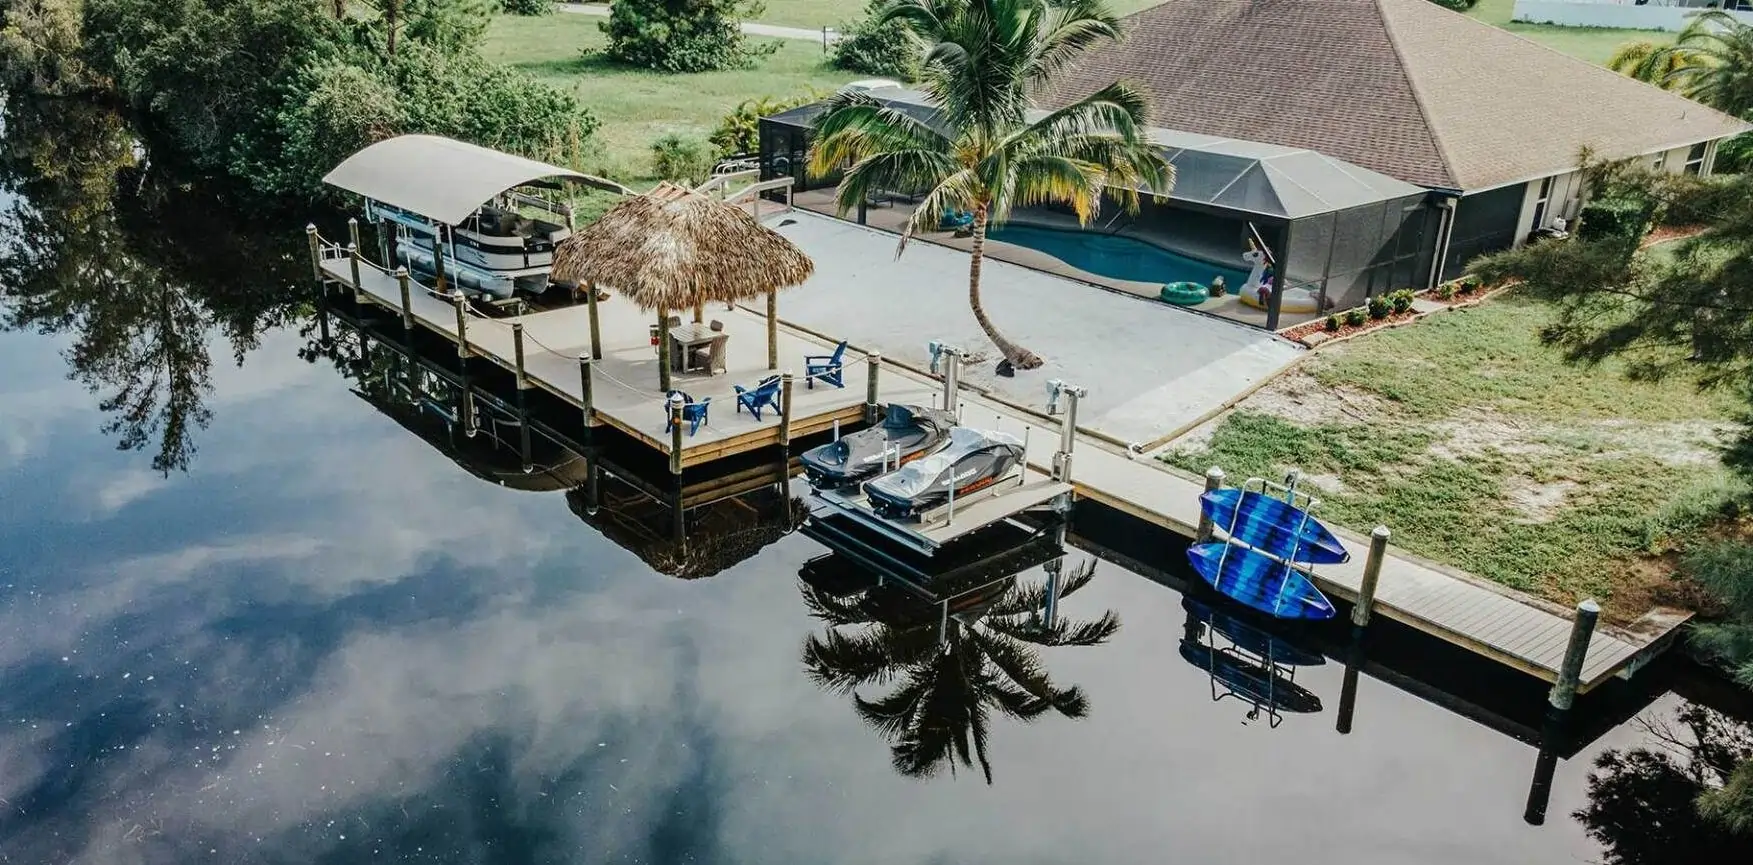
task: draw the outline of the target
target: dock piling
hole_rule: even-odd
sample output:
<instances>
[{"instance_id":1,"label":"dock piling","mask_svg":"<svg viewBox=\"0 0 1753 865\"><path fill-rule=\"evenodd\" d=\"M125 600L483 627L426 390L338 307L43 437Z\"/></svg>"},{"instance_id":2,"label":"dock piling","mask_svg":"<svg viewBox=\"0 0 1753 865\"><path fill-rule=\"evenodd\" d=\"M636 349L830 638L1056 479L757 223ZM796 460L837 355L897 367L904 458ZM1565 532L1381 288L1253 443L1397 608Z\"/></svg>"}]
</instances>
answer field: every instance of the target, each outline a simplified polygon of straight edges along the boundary
<instances>
[{"instance_id":1,"label":"dock piling","mask_svg":"<svg viewBox=\"0 0 1753 865\"><path fill-rule=\"evenodd\" d=\"M347 222L348 228L350 247L357 250L361 246L360 231L358 221L356 217L349 217Z\"/></svg>"},{"instance_id":2,"label":"dock piling","mask_svg":"<svg viewBox=\"0 0 1753 865\"><path fill-rule=\"evenodd\" d=\"M682 452L683 398L680 393L672 393L668 399L668 406L670 418L670 424L671 444L669 458L669 466L671 474L678 476L682 473Z\"/></svg>"},{"instance_id":3,"label":"dock piling","mask_svg":"<svg viewBox=\"0 0 1753 865\"><path fill-rule=\"evenodd\" d=\"M320 291L326 292L326 286L327 282L322 271L320 241L317 228L313 223L306 226L306 231L313 270L313 278L317 283Z\"/></svg>"},{"instance_id":4,"label":"dock piling","mask_svg":"<svg viewBox=\"0 0 1753 865\"><path fill-rule=\"evenodd\" d=\"M579 356L579 362L581 391L582 415L584 424L588 429L593 419L593 395L591 367L593 360L587 356Z\"/></svg>"},{"instance_id":5,"label":"dock piling","mask_svg":"<svg viewBox=\"0 0 1753 865\"><path fill-rule=\"evenodd\" d=\"M414 319L411 302L410 277L406 266L399 266L394 273L399 286L403 326L405 331L412 331L414 324Z\"/></svg>"},{"instance_id":6,"label":"dock piling","mask_svg":"<svg viewBox=\"0 0 1753 865\"><path fill-rule=\"evenodd\" d=\"M526 390L530 385L526 372L525 355L524 327L522 323L514 322L512 326L514 349L514 368L516 387L519 391Z\"/></svg>"},{"instance_id":7,"label":"dock piling","mask_svg":"<svg viewBox=\"0 0 1753 865\"><path fill-rule=\"evenodd\" d=\"M355 302L362 306L366 303L367 299L363 291L360 270L360 256L357 243L350 243L348 247L350 274Z\"/></svg>"},{"instance_id":8,"label":"dock piling","mask_svg":"<svg viewBox=\"0 0 1753 865\"><path fill-rule=\"evenodd\" d=\"M467 359L470 355L467 337L467 315L466 308L467 300L462 291L458 290L451 293L451 297L454 304L457 330L457 350L459 359Z\"/></svg>"},{"instance_id":9,"label":"dock piling","mask_svg":"<svg viewBox=\"0 0 1753 865\"><path fill-rule=\"evenodd\" d=\"M879 352L873 352L867 355L867 386L865 416L865 423L870 424L876 423L880 417L879 390L879 375L881 364L881 356Z\"/></svg>"},{"instance_id":10,"label":"dock piling","mask_svg":"<svg viewBox=\"0 0 1753 865\"><path fill-rule=\"evenodd\" d=\"M1567 711L1572 707L1589 645L1600 613L1600 607L1594 599L1586 599L1578 604L1566 652L1556 681L1549 695L1549 706L1558 711Z\"/></svg>"},{"instance_id":11,"label":"dock piling","mask_svg":"<svg viewBox=\"0 0 1753 865\"><path fill-rule=\"evenodd\" d=\"M791 438L791 424L793 413L793 374L788 371L781 375L781 402L780 409L779 442L781 446L789 446Z\"/></svg>"},{"instance_id":12,"label":"dock piling","mask_svg":"<svg viewBox=\"0 0 1753 865\"><path fill-rule=\"evenodd\" d=\"M1359 628L1368 626L1381 571L1391 533L1386 526L1379 525L1372 530L1369 549L1365 563L1357 600L1352 612L1352 623Z\"/></svg>"},{"instance_id":13,"label":"dock piling","mask_svg":"<svg viewBox=\"0 0 1753 865\"><path fill-rule=\"evenodd\" d=\"M1196 531L1196 542L1203 543L1210 541L1214 535L1215 524L1211 517L1206 515L1202 507ZM1217 466L1211 466L1205 474L1204 492L1214 492L1223 486L1226 476L1224 470Z\"/></svg>"},{"instance_id":14,"label":"dock piling","mask_svg":"<svg viewBox=\"0 0 1753 865\"><path fill-rule=\"evenodd\" d=\"M597 285L593 282L586 282L590 334L590 356L592 360L602 360L600 325L598 309Z\"/></svg>"}]
</instances>

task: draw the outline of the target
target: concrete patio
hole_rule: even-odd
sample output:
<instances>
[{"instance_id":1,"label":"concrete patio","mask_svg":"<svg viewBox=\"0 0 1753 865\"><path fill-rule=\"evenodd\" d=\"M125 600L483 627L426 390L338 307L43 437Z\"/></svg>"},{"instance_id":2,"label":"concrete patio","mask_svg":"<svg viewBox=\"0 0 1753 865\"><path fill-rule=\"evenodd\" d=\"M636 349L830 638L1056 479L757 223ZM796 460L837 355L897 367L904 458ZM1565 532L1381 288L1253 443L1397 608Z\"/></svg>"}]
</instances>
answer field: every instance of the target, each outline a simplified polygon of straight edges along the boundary
<instances>
[{"instance_id":1,"label":"concrete patio","mask_svg":"<svg viewBox=\"0 0 1753 865\"><path fill-rule=\"evenodd\" d=\"M986 261L982 295L988 314L1003 334L1046 358L1046 366L1005 380L993 372L999 353L978 327L967 305L968 254L930 242L913 242L896 258L896 234L800 210L766 222L814 257L817 272L810 281L782 295L780 318L811 330L833 334L892 359L919 366L930 363L926 342L933 339L959 346L979 360L964 370L963 382L991 391L1010 401L1041 410L1045 405L1047 380L1057 378L1089 388L1079 425L1127 442L1150 442L1217 409L1294 361L1304 350L1268 332L999 260Z\"/></svg>"}]
</instances>

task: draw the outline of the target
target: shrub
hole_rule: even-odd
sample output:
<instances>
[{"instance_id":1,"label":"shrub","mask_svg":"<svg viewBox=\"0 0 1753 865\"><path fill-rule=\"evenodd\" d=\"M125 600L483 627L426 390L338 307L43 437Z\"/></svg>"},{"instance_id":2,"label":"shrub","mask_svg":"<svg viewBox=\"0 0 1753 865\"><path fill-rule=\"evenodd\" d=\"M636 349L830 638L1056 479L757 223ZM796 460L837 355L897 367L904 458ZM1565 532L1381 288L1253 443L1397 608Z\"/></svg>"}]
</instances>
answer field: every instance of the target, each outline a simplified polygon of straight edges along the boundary
<instances>
[{"instance_id":1,"label":"shrub","mask_svg":"<svg viewBox=\"0 0 1753 865\"><path fill-rule=\"evenodd\" d=\"M1367 322L1368 318L1365 308L1361 307L1356 307L1349 310L1345 313L1344 320L1346 325L1354 327L1362 326Z\"/></svg>"},{"instance_id":2,"label":"shrub","mask_svg":"<svg viewBox=\"0 0 1753 865\"><path fill-rule=\"evenodd\" d=\"M1742 206L1742 192L1734 177L1701 177L1679 173L1665 179L1662 190L1665 203L1660 219L1663 226L1692 226L1706 223L1722 213L1732 211Z\"/></svg>"},{"instance_id":3,"label":"shrub","mask_svg":"<svg viewBox=\"0 0 1753 865\"><path fill-rule=\"evenodd\" d=\"M1481 287L1482 283L1479 277L1475 276L1466 276L1454 283L1455 289L1460 295L1468 295L1473 293Z\"/></svg>"},{"instance_id":4,"label":"shrub","mask_svg":"<svg viewBox=\"0 0 1753 865\"><path fill-rule=\"evenodd\" d=\"M1629 196L1613 197L1604 196L1592 200L1582 208L1580 215L1581 224L1577 232L1582 240L1601 240L1613 238L1634 239L1641 238L1648 230L1653 209L1648 201Z\"/></svg>"},{"instance_id":5,"label":"shrub","mask_svg":"<svg viewBox=\"0 0 1753 865\"><path fill-rule=\"evenodd\" d=\"M1414 300L1414 294L1411 289L1405 288L1390 293L1387 297L1394 314L1402 314L1410 311Z\"/></svg>"},{"instance_id":6,"label":"shrub","mask_svg":"<svg viewBox=\"0 0 1753 865\"><path fill-rule=\"evenodd\" d=\"M654 173L662 179L694 184L703 181L711 171L716 154L706 142L671 133L659 138L651 146Z\"/></svg>"},{"instance_id":7,"label":"shrub","mask_svg":"<svg viewBox=\"0 0 1753 865\"><path fill-rule=\"evenodd\" d=\"M834 45L830 62L834 67L865 74L909 80L917 78L923 47L903 22L895 21L883 23L880 18L886 6L885 0L873 0L866 6L864 18L841 25L841 40Z\"/></svg>"},{"instance_id":8,"label":"shrub","mask_svg":"<svg viewBox=\"0 0 1753 865\"><path fill-rule=\"evenodd\" d=\"M758 122L761 117L774 115L822 99L824 95L812 89L788 98L764 97L746 100L740 103L728 114L722 118L718 126L708 138L709 142L725 155L757 152L759 148Z\"/></svg>"},{"instance_id":9,"label":"shrub","mask_svg":"<svg viewBox=\"0 0 1753 865\"><path fill-rule=\"evenodd\" d=\"M1452 300L1456 295L1456 284L1452 283L1444 283L1437 286L1435 290L1436 296L1440 299L1446 301Z\"/></svg>"},{"instance_id":10,"label":"shrub","mask_svg":"<svg viewBox=\"0 0 1753 865\"><path fill-rule=\"evenodd\" d=\"M1386 296L1379 295L1368 299L1367 304L1367 314L1369 318L1378 320L1386 318L1392 309L1391 303Z\"/></svg>"},{"instance_id":11,"label":"shrub","mask_svg":"<svg viewBox=\"0 0 1753 865\"><path fill-rule=\"evenodd\" d=\"M1742 133L1719 143L1713 166L1714 171L1718 174L1732 174L1745 172L1753 163L1753 133Z\"/></svg>"},{"instance_id":12,"label":"shrub","mask_svg":"<svg viewBox=\"0 0 1753 865\"><path fill-rule=\"evenodd\" d=\"M1328 332L1335 332L1339 330L1342 325L1338 316L1330 314L1325 318L1324 325L1324 329Z\"/></svg>"},{"instance_id":13,"label":"shrub","mask_svg":"<svg viewBox=\"0 0 1753 865\"><path fill-rule=\"evenodd\" d=\"M752 66L755 60L778 50L779 42L750 43L740 31L741 20L758 20L765 8L753 0L691 0L683 5L665 0L619 0L613 5L609 20L598 25L608 38L607 56L621 62L668 72L699 72Z\"/></svg>"},{"instance_id":14,"label":"shrub","mask_svg":"<svg viewBox=\"0 0 1753 865\"><path fill-rule=\"evenodd\" d=\"M539 16L548 14L554 10L551 0L502 0L502 6L504 11L509 14L527 16Z\"/></svg>"}]
</instances>

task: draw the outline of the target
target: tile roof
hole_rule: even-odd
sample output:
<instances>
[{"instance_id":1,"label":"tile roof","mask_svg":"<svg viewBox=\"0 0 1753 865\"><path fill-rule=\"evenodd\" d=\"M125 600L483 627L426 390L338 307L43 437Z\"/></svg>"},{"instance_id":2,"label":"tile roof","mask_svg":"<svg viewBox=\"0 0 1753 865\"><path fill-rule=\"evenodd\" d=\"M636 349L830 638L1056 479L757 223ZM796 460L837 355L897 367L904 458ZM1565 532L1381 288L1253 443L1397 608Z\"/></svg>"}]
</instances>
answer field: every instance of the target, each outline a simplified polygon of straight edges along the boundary
<instances>
[{"instance_id":1,"label":"tile roof","mask_svg":"<svg viewBox=\"0 0 1753 865\"><path fill-rule=\"evenodd\" d=\"M1315 150L1420 186L1475 191L1573 168L1584 145L1608 157L1627 157L1735 134L1750 126L1727 115L1422 0L1169 0L1127 18L1128 34L1119 45L1094 51L1063 73L1039 95L1043 107L1060 106L1119 79L1144 84L1152 93L1152 125Z\"/></svg>"}]
</instances>

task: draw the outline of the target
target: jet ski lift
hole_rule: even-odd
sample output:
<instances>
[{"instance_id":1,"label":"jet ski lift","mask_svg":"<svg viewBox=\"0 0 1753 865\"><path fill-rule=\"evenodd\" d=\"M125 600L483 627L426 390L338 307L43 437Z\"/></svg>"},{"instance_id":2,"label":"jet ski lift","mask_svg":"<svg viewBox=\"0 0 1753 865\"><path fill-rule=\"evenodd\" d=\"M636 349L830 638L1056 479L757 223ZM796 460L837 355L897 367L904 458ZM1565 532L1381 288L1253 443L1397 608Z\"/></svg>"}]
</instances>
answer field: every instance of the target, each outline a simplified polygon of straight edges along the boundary
<instances>
[{"instance_id":1,"label":"jet ski lift","mask_svg":"<svg viewBox=\"0 0 1753 865\"><path fill-rule=\"evenodd\" d=\"M834 516L851 520L907 548L929 555L962 537L1026 511L1048 505L1063 514L1071 504L1070 452L1075 442L1076 402L1088 391L1055 380L1049 392L1054 404L1065 401L1059 450L1053 455L1051 475L1028 466L1028 442L1032 429L1025 427L1020 438L1002 429L1002 418L995 418L995 427L982 431L959 425L951 430L950 443L932 455L915 460L853 488L816 490L813 498L820 504L811 519L818 521ZM933 368L941 368L944 379L942 406L958 415L960 349L932 342Z\"/></svg>"}]
</instances>

